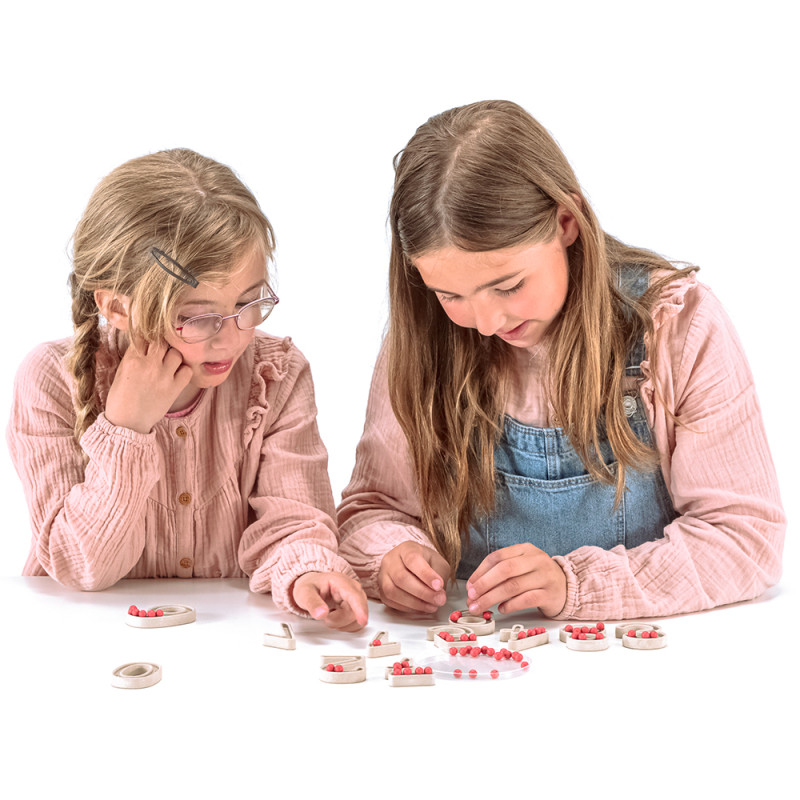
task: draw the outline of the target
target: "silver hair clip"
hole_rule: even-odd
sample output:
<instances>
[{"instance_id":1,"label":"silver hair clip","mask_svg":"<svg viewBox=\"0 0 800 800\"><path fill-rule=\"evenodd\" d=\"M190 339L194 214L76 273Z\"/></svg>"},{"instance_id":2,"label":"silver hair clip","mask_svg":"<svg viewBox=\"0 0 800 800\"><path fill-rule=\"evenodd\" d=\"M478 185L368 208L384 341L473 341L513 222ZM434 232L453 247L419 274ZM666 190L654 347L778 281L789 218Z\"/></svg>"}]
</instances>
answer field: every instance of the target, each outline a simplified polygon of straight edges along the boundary
<instances>
[{"instance_id":1,"label":"silver hair clip","mask_svg":"<svg viewBox=\"0 0 800 800\"><path fill-rule=\"evenodd\" d=\"M178 262L169 256L160 249L153 247L151 253L160 267L166 272L184 283L194 288L198 287L198 282L196 278ZM164 258L173 268L168 267L161 259Z\"/></svg>"}]
</instances>

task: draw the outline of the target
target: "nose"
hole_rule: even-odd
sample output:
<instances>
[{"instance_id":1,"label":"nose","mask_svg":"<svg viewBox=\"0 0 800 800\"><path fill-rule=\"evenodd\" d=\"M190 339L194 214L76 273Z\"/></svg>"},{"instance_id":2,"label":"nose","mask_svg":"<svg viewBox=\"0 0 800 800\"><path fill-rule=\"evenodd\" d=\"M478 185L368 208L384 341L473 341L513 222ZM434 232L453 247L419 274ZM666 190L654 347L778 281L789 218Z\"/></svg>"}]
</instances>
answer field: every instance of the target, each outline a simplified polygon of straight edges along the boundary
<instances>
[{"instance_id":1,"label":"nose","mask_svg":"<svg viewBox=\"0 0 800 800\"><path fill-rule=\"evenodd\" d=\"M505 318L503 311L498 305L489 301L483 300L472 303L472 308L474 320L474 326L483 336L491 336L501 329Z\"/></svg>"}]
</instances>

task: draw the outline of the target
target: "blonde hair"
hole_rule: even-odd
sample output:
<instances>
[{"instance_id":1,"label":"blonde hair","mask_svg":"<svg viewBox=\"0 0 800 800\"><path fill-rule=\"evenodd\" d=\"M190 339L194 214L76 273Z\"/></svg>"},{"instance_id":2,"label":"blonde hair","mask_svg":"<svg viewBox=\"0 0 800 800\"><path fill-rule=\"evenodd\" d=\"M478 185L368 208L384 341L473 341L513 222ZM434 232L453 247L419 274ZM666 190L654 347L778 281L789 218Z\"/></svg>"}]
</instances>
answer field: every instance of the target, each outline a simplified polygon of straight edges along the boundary
<instances>
[{"instance_id":1,"label":"blonde hair","mask_svg":"<svg viewBox=\"0 0 800 800\"><path fill-rule=\"evenodd\" d=\"M100 314L94 299L94 291L106 288L131 298L131 332L147 341L160 341L171 327L174 309L186 285L163 271L150 251L155 247L172 257L200 281L223 282L237 262L254 250L265 257L265 269L274 252L274 232L253 195L229 167L184 148L152 153L123 163L102 180L95 189L73 236L73 269L69 277L72 300L74 337L67 364L75 381L74 400L76 415L74 434L77 441L103 409L96 391L96 355L101 343Z\"/></svg>"},{"instance_id":2,"label":"blonde hair","mask_svg":"<svg viewBox=\"0 0 800 800\"><path fill-rule=\"evenodd\" d=\"M447 246L473 252L500 250L525 243L549 242L556 235L558 206L566 208L577 221L580 236L568 249L569 285L564 307L548 333L550 399L556 415L591 477L616 487L617 503L621 499L627 470L653 468L656 454L632 433L623 411L623 382L628 354L640 335L652 333L651 306L665 282L684 272L650 251L629 247L603 232L565 156L547 131L521 107L509 101L485 101L445 111L422 125L394 161L396 175L389 217L392 236L390 263L389 387L392 406L409 444L422 511L422 523L455 574L461 556L462 540L475 518L492 512L495 504L494 450L499 438L515 364L511 347L497 337L483 337L474 329L461 328L450 321L433 292L427 290L412 260ZM630 264L648 271L670 270L669 276L654 281L641 299L630 298L617 289L620 267ZM602 461L600 438L607 435L617 466Z\"/></svg>"}]
</instances>

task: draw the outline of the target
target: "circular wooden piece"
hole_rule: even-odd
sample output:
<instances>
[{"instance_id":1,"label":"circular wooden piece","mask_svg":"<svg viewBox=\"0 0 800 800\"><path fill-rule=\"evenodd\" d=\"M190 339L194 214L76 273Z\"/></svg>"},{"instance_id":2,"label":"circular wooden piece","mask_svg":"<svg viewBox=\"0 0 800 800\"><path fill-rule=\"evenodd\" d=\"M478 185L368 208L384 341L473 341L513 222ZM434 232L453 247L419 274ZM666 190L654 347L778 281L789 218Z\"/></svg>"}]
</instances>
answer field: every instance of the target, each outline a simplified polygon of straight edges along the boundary
<instances>
[{"instance_id":1,"label":"circular wooden piece","mask_svg":"<svg viewBox=\"0 0 800 800\"><path fill-rule=\"evenodd\" d=\"M616 626L615 631L616 638L625 638L630 630L635 630L637 634L643 631L659 631L661 630L660 626L656 624L640 623L632 623L624 624L624 623Z\"/></svg>"},{"instance_id":2,"label":"circular wooden piece","mask_svg":"<svg viewBox=\"0 0 800 800\"><path fill-rule=\"evenodd\" d=\"M160 628L181 625L195 622L196 618L195 609L189 606L180 604L165 604L154 606L147 610L157 611L162 610L163 616L157 617L139 617L128 614L126 621L129 626L141 628Z\"/></svg>"},{"instance_id":3,"label":"circular wooden piece","mask_svg":"<svg viewBox=\"0 0 800 800\"><path fill-rule=\"evenodd\" d=\"M148 662L132 662L116 668L112 674L112 687L128 689L139 689L149 687L161 681L162 673L160 665Z\"/></svg>"},{"instance_id":4,"label":"circular wooden piece","mask_svg":"<svg viewBox=\"0 0 800 800\"><path fill-rule=\"evenodd\" d=\"M463 610L456 624L468 627L474 633L479 636L488 635L494 633L495 629L495 622L492 618L488 620L481 616L472 615L468 610Z\"/></svg>"},{"instance_id":5,"label":"circular wooden piece","mask_svg":"<svg viewBox=\"0 0 800 800\"><path fill-rule=\"evenodd\" d=\"M622 642L623 646L629 649L646 650L652 650L661 649L667 646L666 634L660 631L650 631L658 633L656 638L641 638L642 631L637 632L637 636L631 637L626 634L622 638Z\"/></svg>"}]
</instances>

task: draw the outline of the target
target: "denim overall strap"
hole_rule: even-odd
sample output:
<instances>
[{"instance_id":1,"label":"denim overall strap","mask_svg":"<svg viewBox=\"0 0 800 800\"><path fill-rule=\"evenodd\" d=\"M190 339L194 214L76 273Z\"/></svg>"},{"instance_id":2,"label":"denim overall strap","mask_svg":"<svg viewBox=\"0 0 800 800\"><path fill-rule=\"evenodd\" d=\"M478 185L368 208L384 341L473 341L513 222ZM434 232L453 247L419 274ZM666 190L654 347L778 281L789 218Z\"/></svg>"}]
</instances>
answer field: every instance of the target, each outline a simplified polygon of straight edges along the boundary
<instances>
[{"instance_id":1,"label":"denim overall strap","mask_svg":"<svg viewBox=\"0 0 800 800\"><path fill-rule=\"evenodd\" d=\"M469 533L457 574L459 578L468 578L489 552L528 541L553 556L566 554L586 544L607 549L621 545L628 549L663 536L664 527L677 516L660 469L646 472L627 470L622 501L615 506L616 485L599 482L590 476L562 428L529 427L506 415L503 433L495 451L496 483L496 508L490 516L475 523ZM648 446L654 444L638 390L626 393L623 400L624 410L633 433ZM620 273L620 289L631 296L638 297L649 287L649 273L641 268L628 268ZM645 357L645 341L641 336L631 349L626 366L626 375L636 378L642 376L641 363ZM608 440L600 439L600 453L615 477L616 465Z\"/></svg>"}]
</instances>

